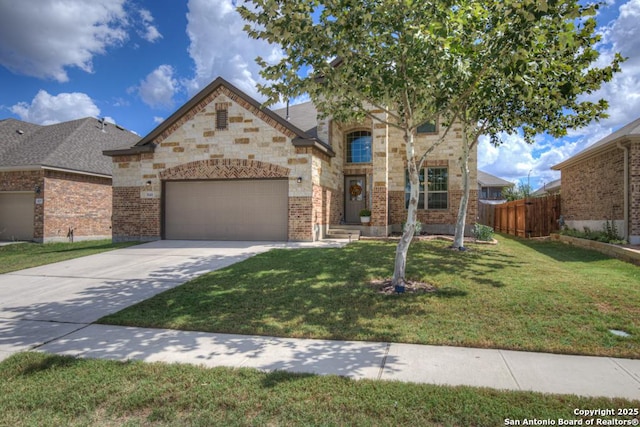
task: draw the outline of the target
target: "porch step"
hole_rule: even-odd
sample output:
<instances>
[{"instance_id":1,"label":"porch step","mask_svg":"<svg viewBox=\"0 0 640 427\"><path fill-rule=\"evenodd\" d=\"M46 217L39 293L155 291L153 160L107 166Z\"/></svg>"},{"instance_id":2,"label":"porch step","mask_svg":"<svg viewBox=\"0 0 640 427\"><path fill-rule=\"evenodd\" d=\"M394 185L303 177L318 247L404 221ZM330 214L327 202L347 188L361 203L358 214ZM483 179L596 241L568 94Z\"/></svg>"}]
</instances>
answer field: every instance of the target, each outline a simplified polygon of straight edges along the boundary
<instances>
[{"instance_id":1,"label":"porch step","mask_svg":"<svg viewBox=\"0 0 640 427\"><path fill-rule=\"evenodd\" d=\"M360 230L347 228L332 228L327 230L326 239L340 239L359 240L361 234Z\"/></svg>"}]
</instances>

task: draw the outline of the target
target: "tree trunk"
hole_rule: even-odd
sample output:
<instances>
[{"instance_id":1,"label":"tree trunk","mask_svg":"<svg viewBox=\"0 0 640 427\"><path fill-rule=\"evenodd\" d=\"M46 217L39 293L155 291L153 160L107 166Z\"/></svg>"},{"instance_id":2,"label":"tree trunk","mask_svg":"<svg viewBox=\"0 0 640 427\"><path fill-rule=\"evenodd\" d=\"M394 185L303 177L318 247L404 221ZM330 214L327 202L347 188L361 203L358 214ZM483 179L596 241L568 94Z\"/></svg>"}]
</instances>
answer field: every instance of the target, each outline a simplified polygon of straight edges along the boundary
<instances>
[{"instance_id":1,"label":"tree trunk","mask_svg":"<svg viewBox=\"0 0 640 427\"><path fill-rule=\"evenodd\" d=\"M462 175L463 189L463 193L460 202L456 224L453 247L464 251L464 235L466 223L466 219L470 189L469 180L469 155L470 153L468 137L466 132L463 132L463 152L460 161L460 167Z\"/></svg>"},{"instance_id":2,"label":"tree trunk","mask_svg":"<svg viewBox=\"0 0 640 427\"><path fill-rule=\"evenodd\" d=\"M408 207L407 218L404 228L402 232L402 236L397 246L395 260L393 277L392 282L395 288L396 292L400 293L404 292L406 282L405 277L407 253L414 234L417 220L417 208L419 197L419 173L415 156L413 133L405 133L405 139L406 145L410 186L410 198Z\"/></svg>"}]
</instances>

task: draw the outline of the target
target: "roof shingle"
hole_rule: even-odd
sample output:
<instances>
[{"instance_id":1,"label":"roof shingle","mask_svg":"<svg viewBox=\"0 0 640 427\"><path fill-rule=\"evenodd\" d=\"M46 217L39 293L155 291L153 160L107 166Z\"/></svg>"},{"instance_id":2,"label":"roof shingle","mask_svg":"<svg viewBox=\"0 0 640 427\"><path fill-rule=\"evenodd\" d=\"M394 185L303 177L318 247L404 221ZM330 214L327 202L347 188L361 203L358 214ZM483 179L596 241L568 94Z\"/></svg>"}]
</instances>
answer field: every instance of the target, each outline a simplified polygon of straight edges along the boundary
<instances>
[{"instance_id":1,"label":"roof shingle","mask_svg":"<svg viewBox=\"0 0 640 427\"><path fill-rule=\"evenodd\" d=\"M61 168L80 172L107 175L112 175L112 162L110 158L103 155L102 151L131 145L140 140L139 136L119 126L109 123L102 124L98 119L90 117L46 126L37 125L13 119L0 120L0 168L7 167L30 167L37 166Z\"/></svg>"}]
</instances>

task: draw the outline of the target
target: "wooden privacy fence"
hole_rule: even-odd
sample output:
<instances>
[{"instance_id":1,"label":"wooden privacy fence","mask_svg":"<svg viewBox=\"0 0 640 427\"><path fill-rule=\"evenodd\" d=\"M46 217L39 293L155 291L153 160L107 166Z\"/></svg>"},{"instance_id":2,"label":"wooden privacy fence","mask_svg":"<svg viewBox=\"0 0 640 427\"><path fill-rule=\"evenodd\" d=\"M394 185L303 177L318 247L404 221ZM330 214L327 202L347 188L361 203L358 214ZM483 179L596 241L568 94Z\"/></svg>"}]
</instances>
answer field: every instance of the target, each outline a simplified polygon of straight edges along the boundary
<instances>
[{"instance_id":1,"label":"wooden privacy fence","mask_svg":"<svg viewBox=\"0 0 640 427\"><path fill-rule=\"evenodd\" d=\"M547 236L551 233L559 230L559 220L561 212L561 202L560 195L551 195L546 197L522 199L497 205L479 203L479 223L490 226L496 231L522 237L536 237Z\"/></svg>"}]
</instances>

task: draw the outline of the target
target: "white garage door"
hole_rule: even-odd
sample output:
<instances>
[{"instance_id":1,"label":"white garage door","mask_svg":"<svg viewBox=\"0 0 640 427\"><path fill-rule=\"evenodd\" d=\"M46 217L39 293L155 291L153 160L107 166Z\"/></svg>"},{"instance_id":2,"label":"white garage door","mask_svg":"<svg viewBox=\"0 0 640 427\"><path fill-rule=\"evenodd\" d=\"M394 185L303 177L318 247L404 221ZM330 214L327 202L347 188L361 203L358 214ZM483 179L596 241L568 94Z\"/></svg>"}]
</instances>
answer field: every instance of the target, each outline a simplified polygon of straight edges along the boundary
<instances>
[{"instance_id":1,"label":"white garage door","mask_svg":"<svg viewBox=\"0 0 640 427\"><path fill-rule=\"evenodd\" d=\"M288 220L288 180L236 180L234 181L185 181L167 182L165 186L165 207L164 214L165 238L172 240L180 239L193 240L249 240L278 241L287 240Z\"/></svg>"},{"instance_id":2,"label":"white garage door","mask_svg":"<svg viewBox=\"0 0 640 427\"><path fill-rule=\"evenodd\" d=\"M32 240L34 232L34 194L30 192L26 193L6 193L0 192L0 240Z\"/></svg>"}]
</instances>

